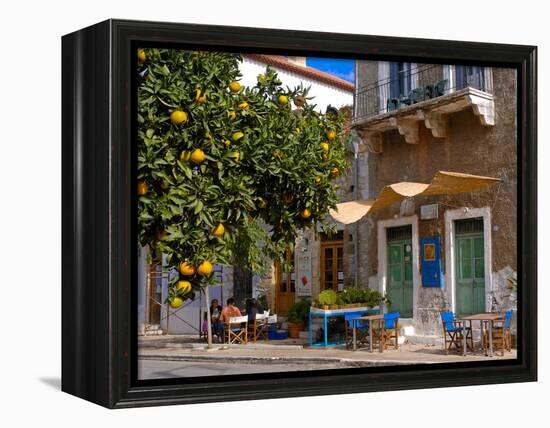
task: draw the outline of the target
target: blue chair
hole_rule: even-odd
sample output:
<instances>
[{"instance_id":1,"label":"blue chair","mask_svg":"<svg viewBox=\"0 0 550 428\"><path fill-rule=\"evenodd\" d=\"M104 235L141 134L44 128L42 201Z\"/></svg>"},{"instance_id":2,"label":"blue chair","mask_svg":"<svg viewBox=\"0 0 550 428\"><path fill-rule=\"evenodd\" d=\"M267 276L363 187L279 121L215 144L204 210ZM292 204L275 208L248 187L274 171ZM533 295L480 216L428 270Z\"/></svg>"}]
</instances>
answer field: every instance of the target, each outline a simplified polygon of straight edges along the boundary
<instances>
[{"instance_id":1,"label":"blue chair","mask_svg":"<svg viewBox=\"0 0 550 428\"><path fill-rule=\"evenodd\" d=\"M443 327L444 343L445 354L448 354L448 351L455 347L457 351L461 352L464 336L463 336L465 330L466 332L466 340L470 342L467 346L473 351L473 339L471 327L464 328L461 321L456 321L453 311L444 311L440 313Z\"/></svg>"},{"instance_id":2,"label":"blue chair","mask_svg":"<svg viewBox=\"0 0 550 428\"><path fill-rule=\"evenodd\" d=\"M359 312L354 312L350 313L344 313L345 329L345 334L346 348L350 349L353 345L353 319L361 316L366 314ZM363 320L357 320L356 323L356 330L357 336L356 338L357 344L364 344L367 337L368 327L367 322Z\"/></svg>"},{"instance_id":3,"label":"blue chair","mask_svg":"<svg viewBox=\"0 0 550 428\"><path fill-rule=\"evenodd\" d=\"M399 328L398 324L400 313L398 312L393 312L391 313L385 313L383 319L384 320L380 334L380 345L382 350L387 349L388 344L392 344L396 350L398 347L398 338Z\"/></svg>"},{"instance_id":4,"label":"blue chair","mask_svg":"<svg viewBox=\"0 0 550 428\"><path fill-rule=\"evenodd\" d=\"M503 356L505 351L511 352L512 343L511 332L511 321L513 314L513 310L507 310L504 315L504 320L493 325L492 334L492 339L493 345L497 350L500 346ZM488 342L488 330L486 327L485 332L485 344L489 343Z\"/></svg>"}]
</instances>

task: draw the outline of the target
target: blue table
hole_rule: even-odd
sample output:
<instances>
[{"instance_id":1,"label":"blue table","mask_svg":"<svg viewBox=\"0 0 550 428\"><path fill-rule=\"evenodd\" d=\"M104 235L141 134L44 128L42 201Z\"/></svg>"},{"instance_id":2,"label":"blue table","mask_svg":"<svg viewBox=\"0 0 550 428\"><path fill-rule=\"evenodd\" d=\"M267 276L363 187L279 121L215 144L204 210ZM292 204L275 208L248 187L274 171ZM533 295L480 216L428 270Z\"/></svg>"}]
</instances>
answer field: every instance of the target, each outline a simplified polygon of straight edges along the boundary
<instances>
[{"instance_id":1,"label":"blue table","mask_svg":"<svg viewBox=\"0 0 550 428\"><path fill-rule=\"evenodd\" d=\"M379 313L378 309L372 309L368 307L356 307L341 309L326 310L311 307L309 315L309 342L310 346L321 346L325 347L334 346L344 343L343 341L329 343L328 338L328 318L333 317L342 317L347 314L355 314L359 317L368 314ZM323 317L324 341L316 344L313 343L313 330L312 321L313 317Z\"/></svg>"}]
</instances>

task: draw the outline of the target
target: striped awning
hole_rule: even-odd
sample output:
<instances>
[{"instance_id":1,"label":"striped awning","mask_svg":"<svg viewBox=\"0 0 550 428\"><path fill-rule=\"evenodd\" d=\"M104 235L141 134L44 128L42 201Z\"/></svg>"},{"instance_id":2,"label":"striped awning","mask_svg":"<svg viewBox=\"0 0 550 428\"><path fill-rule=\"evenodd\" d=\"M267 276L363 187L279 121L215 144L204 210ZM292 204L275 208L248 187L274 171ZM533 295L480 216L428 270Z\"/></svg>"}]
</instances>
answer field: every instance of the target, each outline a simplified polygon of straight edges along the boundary
<instances>
[{"instance_id":1,"label":"striped awning","mask_svg":"<svg viewBox=\"0 0 550 428\"><path fill-rule=\"evenodd\" d=\"M444 195L451 194L475 192L486 188L502 180L495 178L454 172L438 171L432 180L430 184L409 182L401 182L392 184L384 187L376 199L362 200L339 203L336 210L330 209L330 215L337 221L344 224L350 224L359 220L371 211L382 208L410 197L419 196Z\"/></svg>"}]
</instances>

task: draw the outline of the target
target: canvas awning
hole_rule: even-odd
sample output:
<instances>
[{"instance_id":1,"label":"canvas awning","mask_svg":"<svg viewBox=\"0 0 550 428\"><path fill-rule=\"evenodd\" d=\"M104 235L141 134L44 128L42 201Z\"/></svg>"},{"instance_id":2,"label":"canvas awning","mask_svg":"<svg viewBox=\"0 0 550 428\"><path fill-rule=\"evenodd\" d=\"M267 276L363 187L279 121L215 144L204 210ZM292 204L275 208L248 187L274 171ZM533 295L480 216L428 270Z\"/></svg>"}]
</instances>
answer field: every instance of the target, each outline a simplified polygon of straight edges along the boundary
<instances>
[{"instance_id":1,"label":"canvas awning","mask_svg":"<svg viewBox=\"0 0 550 428\"><path fill-rule=\"evenodd\" d=\"M332 209L330 211L331 216L337 221L344 224L350 224L359 220L371 211L384 207L409 197L420 196L442 195L473 192L481 190L502 180L495 178L454 172L438 171L432 180L430 184L409 182L401 182L392 184L384 187L376 199L362 200L339 203L336 210Z\"/></svg>"}]
</instances>

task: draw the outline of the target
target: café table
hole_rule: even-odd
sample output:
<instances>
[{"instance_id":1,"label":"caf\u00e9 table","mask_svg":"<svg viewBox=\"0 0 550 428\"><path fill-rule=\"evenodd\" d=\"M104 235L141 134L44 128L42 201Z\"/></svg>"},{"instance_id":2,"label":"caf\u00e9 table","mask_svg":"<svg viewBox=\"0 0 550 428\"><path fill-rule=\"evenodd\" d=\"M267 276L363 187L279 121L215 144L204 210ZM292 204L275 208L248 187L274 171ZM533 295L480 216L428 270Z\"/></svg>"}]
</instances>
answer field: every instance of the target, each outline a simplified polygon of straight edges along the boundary
<instances>
[{"instance_id":1,"label":"caf\u00e9 table","mask_svg":"<svg viewBox=\"0 0 550 428\"><path fill-rule=\"evenodd\" d=\"M373 323L378 321L378 331L380 332L383 327L384 319L384 314L377 314L373 315L370 315L358 317L352 319L353 329L353 351L357 351L357 321L367 321L369 328L369 352L372 352L373 336ZM383 352L383 346L379 342L379 352Z\"/></svg>"},{"instance_id":2,"label":"caf\u00e9 table","mask_svg":"<svg viewBox=\"0 0 550 428\"><path fill-rule=\"evenodd\" d=\"M492 341L493 335L492 333L494 321L500 321L504 320L503 314L495 313L480 313L466 316L458 317L459 320L462 321L462 325L464 329L463 336L463 355L466 356L466 322L470 322L469 323L470 328L472 328L472 321L479 321L480 325L481 341L482 348L486 349L485 348L484 337L484 324L487 323L488 329L488 340L489 338L488 356L493 357L493 345ZM487 349L486 354L487 356ZM473 329L472 332L473 335Z\"/></svg>"}]
</instances>

